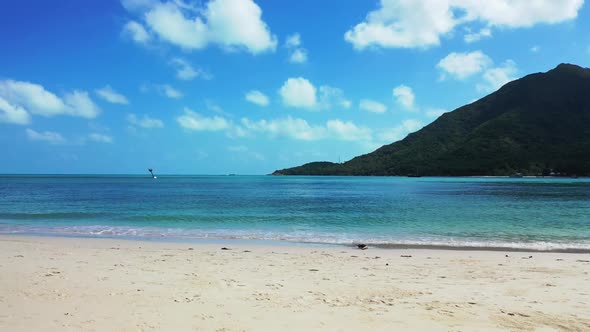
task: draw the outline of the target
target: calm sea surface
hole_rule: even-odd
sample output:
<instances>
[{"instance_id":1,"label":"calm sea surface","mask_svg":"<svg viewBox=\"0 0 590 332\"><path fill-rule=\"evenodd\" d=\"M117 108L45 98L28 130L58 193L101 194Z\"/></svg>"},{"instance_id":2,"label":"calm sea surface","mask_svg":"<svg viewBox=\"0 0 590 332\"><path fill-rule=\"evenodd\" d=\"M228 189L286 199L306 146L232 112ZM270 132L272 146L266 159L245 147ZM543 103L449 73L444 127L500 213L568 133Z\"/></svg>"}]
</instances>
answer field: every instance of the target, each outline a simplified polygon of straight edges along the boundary
<instances>
[{"instance_id":1,"label":"calm sea surface","mask_svg":"<svg viewBox=\"0 0 590 332\"><path fill-rule=\"evenodd\" d=\"M412 245L435 245L489 247L507 247L542 250L569 249L590 250L590 179L526 179L467 178L329 177L215 176L161 176L156 179L137 176L0 176L0 233L111 237L124 237L177 239L228 238L345 244L362 242L387 246Z\"/></svg>"}]
</instances>

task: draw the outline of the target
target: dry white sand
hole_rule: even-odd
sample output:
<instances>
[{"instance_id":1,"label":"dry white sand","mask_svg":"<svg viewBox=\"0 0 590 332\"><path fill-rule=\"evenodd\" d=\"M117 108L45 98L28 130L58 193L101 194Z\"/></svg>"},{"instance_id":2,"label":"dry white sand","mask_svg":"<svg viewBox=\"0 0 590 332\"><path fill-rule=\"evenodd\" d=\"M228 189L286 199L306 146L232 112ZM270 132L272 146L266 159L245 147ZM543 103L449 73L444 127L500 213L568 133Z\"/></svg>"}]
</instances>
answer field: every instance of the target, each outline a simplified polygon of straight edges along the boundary
<instances>
[{"instance_id":1,"label":"dry white sand","mask_svg":"<svg viewBox=\"0 0 590 332\"><path fill-rule=\"evenodd\" d=\"M574 254L425 250L359 250L341 247L260 246L229 241L226 245L233 250L221 250L221 245L141 242L122 240L0 236L0 331L347 331L494 331L498 330L529 331L590 331L590 254Z\"/></svg>"}]
</instances>

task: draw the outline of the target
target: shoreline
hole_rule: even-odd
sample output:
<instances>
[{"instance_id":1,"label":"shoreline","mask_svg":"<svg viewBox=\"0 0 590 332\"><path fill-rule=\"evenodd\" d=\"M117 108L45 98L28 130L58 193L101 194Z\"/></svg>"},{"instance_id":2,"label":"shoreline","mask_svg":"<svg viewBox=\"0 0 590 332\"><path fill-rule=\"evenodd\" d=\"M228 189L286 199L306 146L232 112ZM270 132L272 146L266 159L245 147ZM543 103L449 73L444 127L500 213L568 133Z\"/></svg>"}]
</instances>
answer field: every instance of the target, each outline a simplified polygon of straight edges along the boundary
<instances>
[{"instance_id":1,"label":"shoreline","mask_svg":"<svg viewBox=\"0 0 590 332\"><path fill-rule=\"evenodd\" d=\"M379 331L404 330L455 331L461 330L500 331L566 330L581 331L590 329L589 294L585 285L590 284L590 254L538 253L530 254L488 251L461 251L426 249L388 249L372 248L364 250L334 246L280 246L238 243L215 244L76 238L0 235L0 331L72 331L85 330L156 331L163 330L186 331L346 331L364 329Z\"/></svg>"},{"instance_id":2,"label":"shoreline","mask_svg":"<svg viewBox=\"0 0 590 332\"><path fill-rule=\"evenodd\" d=\"M356 245L361 243L361 242L347 243L341 243L289 240L221 237L158 237L93 235L49 233L0 233L0 237L32 237L51 238L92 239L119 240L141 242L177 243L188 244L223 244L234 243L240 245L253 245L288 247L292 246L295 247L330 247L356 249ZM530 253L541 253L590 254L590 249L582 248L567 248L541 249L507 246L487 246L465 245L425 244L403 243L378 243L362 242L364 244L373 249L394 250L433 250L456 251L464 251L468 252L472 251Z\"/></svg>"}]
</instances>

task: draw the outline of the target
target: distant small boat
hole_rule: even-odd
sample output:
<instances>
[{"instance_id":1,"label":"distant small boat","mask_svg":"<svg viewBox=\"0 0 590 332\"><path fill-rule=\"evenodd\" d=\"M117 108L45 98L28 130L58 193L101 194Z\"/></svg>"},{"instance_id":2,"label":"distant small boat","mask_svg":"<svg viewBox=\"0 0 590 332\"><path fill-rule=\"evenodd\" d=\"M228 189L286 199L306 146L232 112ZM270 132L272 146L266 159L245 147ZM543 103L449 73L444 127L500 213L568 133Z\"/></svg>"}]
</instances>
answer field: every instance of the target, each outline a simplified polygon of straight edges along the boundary
<instances>
[{"instance_id":1,"label":"distant small boat","mask_svg":"<svg viewBox=\"0 0 590 332\"><path fill-rule=\"evenodd\" d=\"M157 179L157 176L154 175L153 171L154 170L150 168L150 169L147 170L150 172L150 173L153 179Z\"/></svg>"},{"instance_id":2,"label":"distant small boat","mask_svg":"<svg viewBox=\"0 0 590 332\"><path fill-rule=\"evenodd\" d=\"M516 173L509 176L511 178L523 178L523 177L522 173Z\"/></svg>"}]
</instances>

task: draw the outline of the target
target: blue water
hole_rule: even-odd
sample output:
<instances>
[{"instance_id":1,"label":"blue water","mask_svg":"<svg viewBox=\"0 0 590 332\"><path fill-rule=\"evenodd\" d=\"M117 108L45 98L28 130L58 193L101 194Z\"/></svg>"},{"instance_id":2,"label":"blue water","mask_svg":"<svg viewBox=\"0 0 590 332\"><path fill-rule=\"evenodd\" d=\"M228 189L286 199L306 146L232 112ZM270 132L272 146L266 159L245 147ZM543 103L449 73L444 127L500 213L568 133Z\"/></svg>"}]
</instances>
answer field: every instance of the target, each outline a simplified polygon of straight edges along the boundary
<instances>
[{"instance_id":1,"label":"blue water","mask_svg":"<svg viewBox=\"0 0 590 332\"><path fill-rule=\"evenodd\" d=\"M392 177L288 177L254 176L161 176L156 180L142 176L0 176L0 234L30 234L178 239L246 239L345 244L362 242L387 246L410 245L438 245L461 247L500 247L545 250L581 249L590 251L590 179L414 178Z\"/></svg>"}]
</instances>

